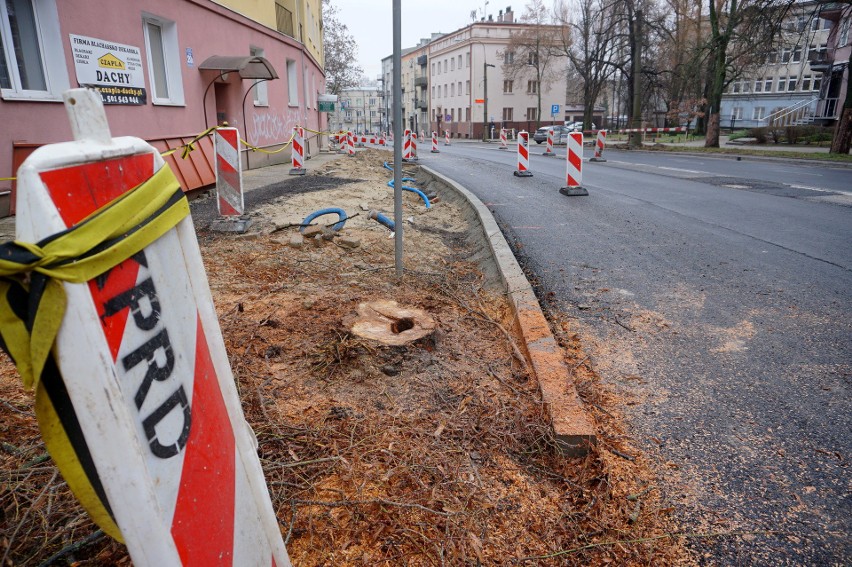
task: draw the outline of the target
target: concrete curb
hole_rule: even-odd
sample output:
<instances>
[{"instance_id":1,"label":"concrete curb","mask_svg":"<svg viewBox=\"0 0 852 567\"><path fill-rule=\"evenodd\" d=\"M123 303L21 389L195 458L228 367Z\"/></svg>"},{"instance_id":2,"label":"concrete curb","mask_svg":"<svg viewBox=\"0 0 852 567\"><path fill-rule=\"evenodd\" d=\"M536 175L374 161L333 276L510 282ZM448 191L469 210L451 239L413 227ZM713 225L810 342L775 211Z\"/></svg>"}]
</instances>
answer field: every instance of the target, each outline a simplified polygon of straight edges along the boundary
<instances>
[{"instance_id":1,"label":"concrete curb","mask_svg":"<svg viewBox=\"0 0 852 567\"><path fill-rule=\"evenodd\" d=\"M581 456L587 453L591 444L596 443L596 432L592 421L583 408L567 367L563 360L563 354L552 333L532 288L491 213L478 198L460 184L422 164L419 168L446 184L466 200L475 211L494 257L513 311L516 326L523 339L523 346L540 388L546 408L560 451L567 456Z\"/></svg>"}]
</instances>

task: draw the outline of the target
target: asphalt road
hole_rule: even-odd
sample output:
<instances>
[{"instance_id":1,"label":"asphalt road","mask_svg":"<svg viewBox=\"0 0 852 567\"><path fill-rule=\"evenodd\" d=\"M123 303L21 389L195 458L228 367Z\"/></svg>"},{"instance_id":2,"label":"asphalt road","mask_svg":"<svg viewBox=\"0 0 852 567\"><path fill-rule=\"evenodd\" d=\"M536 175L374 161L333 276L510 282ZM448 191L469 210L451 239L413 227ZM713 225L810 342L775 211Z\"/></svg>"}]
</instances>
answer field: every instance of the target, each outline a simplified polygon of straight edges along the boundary
<instances>
[{"instance_id":1,"label":"asphalt road","mask_svg":"<svg viewBox=\"0 0 852 567\"><path fill-rule=\"evenodd\" d=\"M849 473L852 420L852 169L796 164L788 160L760 161L606 151L607 162L583 164L583 182L589 197L565 197L557 191L565 182L565 158L541 158L542 146L531 146L533 178L515 178L515 151L498 151L495 145L456 143L435 154L421 152L420 162L456 179L479 197L494 214L549 309L570 317L603 380L617 392L631 428L633 444L655 459L662 495L673 503L685 530L698 533L757 532L741 536L689 540L700 562L717 565L848 565L852 558L852 479Z\"/></svg>"}]
</instances>

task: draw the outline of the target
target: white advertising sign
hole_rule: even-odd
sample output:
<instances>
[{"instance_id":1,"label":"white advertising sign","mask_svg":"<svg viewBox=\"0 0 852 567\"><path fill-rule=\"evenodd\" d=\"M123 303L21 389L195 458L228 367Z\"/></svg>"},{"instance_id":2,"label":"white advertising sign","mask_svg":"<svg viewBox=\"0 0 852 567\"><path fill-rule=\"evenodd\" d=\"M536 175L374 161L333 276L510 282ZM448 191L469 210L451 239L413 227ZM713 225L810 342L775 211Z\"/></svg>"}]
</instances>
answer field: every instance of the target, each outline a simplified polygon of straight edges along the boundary
<instances>
[{"instance_id":1,"label":"white advertising sign","mask_svg":"<svg viewBox=\"0 0 852 567\"><path fill-rule=\"evenodd\" d=\"M141 52L138 47L116 43L100 39L70 34L70 39L74 60L77 81L81 87L90 87L100 91L104 104L137 105L147 104Z\"/></svg>"}]
</instances>

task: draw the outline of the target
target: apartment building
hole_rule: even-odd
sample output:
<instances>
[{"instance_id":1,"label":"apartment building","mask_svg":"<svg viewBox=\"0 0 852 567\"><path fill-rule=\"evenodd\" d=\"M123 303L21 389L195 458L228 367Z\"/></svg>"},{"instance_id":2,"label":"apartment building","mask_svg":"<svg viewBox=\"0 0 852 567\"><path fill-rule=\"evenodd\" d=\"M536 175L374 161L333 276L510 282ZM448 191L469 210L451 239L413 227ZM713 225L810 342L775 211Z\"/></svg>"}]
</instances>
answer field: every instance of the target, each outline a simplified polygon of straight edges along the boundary
<instances>
[{"instance_id":1,"label":"apartment building","mask_svg":"<svg viewBox=\"0 0 852 567\"><path fill-rule=\"evenodd\" d=\"M0 150L0 178L12 178L19 164L40 145L72 139L61 95L67 88L90 87L101 92L113 136L138 136L161 150L178 147L209 127L225 122L239 129L242 138L254 145L275 150L287 142L296 124L323 131L326 120L318 108L318 95L326 90L322 62L320 0L251 0L220 2L209 0L147 0L104 4L79 0L12 0L0 3ZM206 137L186 161L173 154L167 158L185 191L215 182L212 142ZM254 167L289 160L287 151L274 155L243 152L244 167ZM14 211L15 180L0 180L0 198ZM284 4L293 8L291 19L280 9ZM309 141L308 147L316 151L317 143Z\"/></svg>"},{"instance_id":2,"label":"apartment building","mask_svg":"<svg viewBox=\"0 0 852 567\"><path fill-rule=\"evenodd\" d=\"M495 18L490 16L448 34L437 34L404 51L402 59L403 117L405 127L420 131L450 132L451 137L477 138L501 128L532 131L540 124L563 123L567 73L557 72L553 80L538 83L532 69L511 78L504 76L504 63L510 63L514 55L510 49L511 36L528 26L517 22L510 6ZM387 57L382 60L383 89L388 96L392 93L392 58ZM538 116L538 92L542 94L542 116ZM560 108L557 114L550 114L555 104Z\"/></svg>"},{"instance_id":3,"label":"apartment building","mask_svg":"<svg viewBox=\"0 0 852 567\"><path fill-rule=\"evenodd\" d=\"M345 89L339 94L335 112L329 114L329 127L337 131L351 131L357 134L374 133L382 131L382 120L384 101L381 88L373 86L361 86Z\"/></svg>"},{"instance_id":4,"label":"apartment building","mask_svg":"<svg viewBox=\"0 0 852 567\"><path fill-rule=\"evenodd\" d=\"M729 84L721 105L722 126L734 128L767 126L771 124L801 124L810 123L831 126L839 119L848 86L850 41L850 23L852 19L852 4L845 2L805 4L781 26L786 40L780 49L767 52L763 64L750 71L745 77Z\"/></svg>"}]
</instances>

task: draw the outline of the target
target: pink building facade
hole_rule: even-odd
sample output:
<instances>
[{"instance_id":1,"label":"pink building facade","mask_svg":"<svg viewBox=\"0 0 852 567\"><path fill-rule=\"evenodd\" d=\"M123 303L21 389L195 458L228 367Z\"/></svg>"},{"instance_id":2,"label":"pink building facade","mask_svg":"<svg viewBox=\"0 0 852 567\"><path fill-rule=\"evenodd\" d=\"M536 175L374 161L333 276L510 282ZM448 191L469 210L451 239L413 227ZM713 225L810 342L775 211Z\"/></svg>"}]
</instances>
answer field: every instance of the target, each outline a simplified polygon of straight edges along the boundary
<instances>
[{"instance_id":1,"label":"pink building facade","mask_svg":"<svg viewBox=\"0 0 852 567\"><path fill-rule=\"evenodd\" d=\"M82 0L11 0L0 5L0 174L0 178L12 178L18 165L37 146L72 139L61 95L65 89L91 85L101 91L113 136L132 136L143 138L162 150L182 145L207 128L224 122L239 129L242 140L271 152L284 146L296 125L319 131L325 130L325 115L319 112L318 96L326 90L322 66L299 41L208 0L160 0L97 2ZM211 184L211 145L207 139L185 160L175 157L172 162L185 191ZM271 67L278 78L257 83L251 72L243 72L204 68L212 56L217 62L227 58L245 58L246 70ZM279 153L243 152L244 167L257 167L289 160L289 148ZM0 180L0 194L14 206L14 180ZM308 151L317 152L317 138L308 139Z\"/></svg>"}]
</instances>

